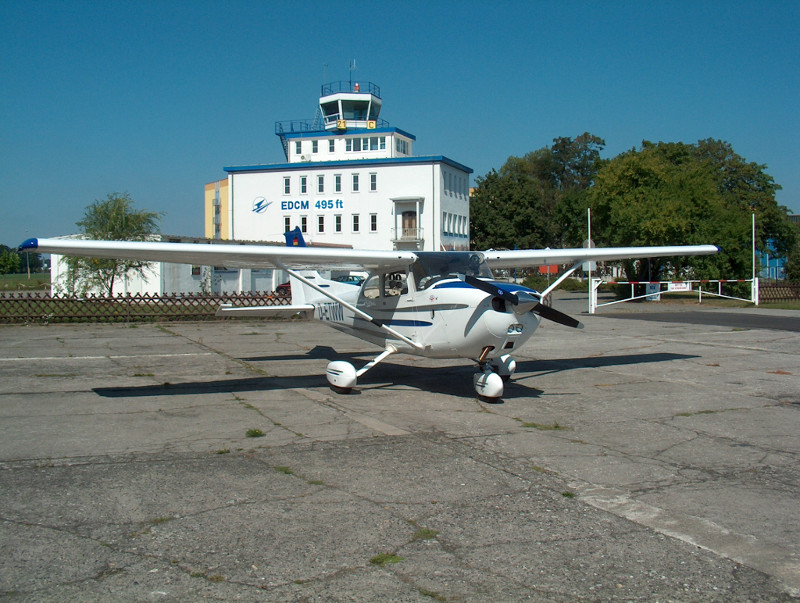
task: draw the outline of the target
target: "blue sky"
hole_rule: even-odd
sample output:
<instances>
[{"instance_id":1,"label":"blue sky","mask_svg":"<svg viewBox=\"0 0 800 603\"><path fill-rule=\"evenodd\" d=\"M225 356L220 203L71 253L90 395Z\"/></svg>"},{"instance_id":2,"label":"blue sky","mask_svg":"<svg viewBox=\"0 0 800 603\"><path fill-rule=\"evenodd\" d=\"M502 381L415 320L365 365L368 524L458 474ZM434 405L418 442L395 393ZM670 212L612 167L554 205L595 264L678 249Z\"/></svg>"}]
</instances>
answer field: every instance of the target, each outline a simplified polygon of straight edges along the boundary
<instances>
[{"instance_id":1,"label":"blue sky","mask_svg":"<svg viewBox=\"0 0 800 603\"><path fill-rule=\"evenodd\" d=\"M416 155L445 155L474 169L473 178L500 167L510 155L522 155L550 144L554 138L589 132L606 140L605 157L611 157L646 140L695 142L707 138L723 139L749 161L763 164L782 188L777 201L800 213L800 2L612 2L453 2L408 0L400 2L113 1L95 2L2 0L0 14L6 30L0 41L0 133L3 192L0 243L14 245L29 237L72 234L87 205L117 190L130 193L138 208L163 212L162 231L172 234L203 235L203 184L225 177L224 166L284 161L273 122L314 117L321 83L349 79L348 63L356 58L355 80L376 82L382 89L384 119L417 136Z\"/></svg>"}]
</instances>

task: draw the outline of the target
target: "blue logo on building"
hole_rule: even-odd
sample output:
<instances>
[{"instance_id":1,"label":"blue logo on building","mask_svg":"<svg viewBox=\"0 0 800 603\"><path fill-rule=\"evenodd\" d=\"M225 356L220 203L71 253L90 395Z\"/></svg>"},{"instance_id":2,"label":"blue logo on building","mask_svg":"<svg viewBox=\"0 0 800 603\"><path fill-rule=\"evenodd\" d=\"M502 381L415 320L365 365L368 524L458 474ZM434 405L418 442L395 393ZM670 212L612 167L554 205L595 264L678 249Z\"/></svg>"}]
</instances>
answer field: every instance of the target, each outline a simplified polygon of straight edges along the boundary
<instances>
[{"instance_id":1,"label":"blue logo on building","mask_svg":"<svg viewBox=\"0 0 800 603\"><path fill-rule=\"evenodd\" d=\"M272 203L271 201L267 201L264 197L257 197L253 202L252 212L257 213L262 213L266 211L266 210Z\"/></svg>"}]
</instances>

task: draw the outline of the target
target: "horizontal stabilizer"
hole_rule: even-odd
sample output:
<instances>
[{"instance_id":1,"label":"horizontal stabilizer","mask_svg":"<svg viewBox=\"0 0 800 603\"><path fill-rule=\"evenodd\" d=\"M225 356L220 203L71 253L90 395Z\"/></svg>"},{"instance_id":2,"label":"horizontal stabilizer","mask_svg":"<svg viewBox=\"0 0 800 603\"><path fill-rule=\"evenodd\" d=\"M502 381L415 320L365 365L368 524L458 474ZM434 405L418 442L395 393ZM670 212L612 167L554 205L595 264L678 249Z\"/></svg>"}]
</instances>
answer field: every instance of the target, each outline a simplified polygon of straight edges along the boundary
<instances>
[{"instance_id":1,"label":"horizontal stabilizer","mask_svg":"<svg viewBox=\"0 0 800 603\"><path fill-rule=\"evenodd\" d=\"M301 305L281 305L259 306L235 306L228 304L222 304L216 312L216 317L229 317L233 316L246 317L290 317L299 313L303 313L309 316L314 310L314 306L309 304Z\"/></svg>"}]
</instances>

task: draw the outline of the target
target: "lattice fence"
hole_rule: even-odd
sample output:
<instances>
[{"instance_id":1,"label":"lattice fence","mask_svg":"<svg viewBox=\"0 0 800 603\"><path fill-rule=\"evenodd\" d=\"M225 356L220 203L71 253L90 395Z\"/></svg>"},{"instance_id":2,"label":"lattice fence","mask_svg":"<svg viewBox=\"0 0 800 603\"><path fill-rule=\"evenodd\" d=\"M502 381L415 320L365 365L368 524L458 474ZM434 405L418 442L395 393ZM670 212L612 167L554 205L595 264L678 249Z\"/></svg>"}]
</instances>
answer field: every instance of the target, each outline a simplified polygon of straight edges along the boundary
<instances>
[{"instance_id":1,"label":"lattice fence","mask_svg":"<svg viewBox=\"0 0 800 603\"><path fill-rule=\"evenodd\" d=\"M216 320L215 313L221 304L241 306L291 305L291 297L264 292L215 294L178 294L160 295L138 294L109 297L96 295L88 295L82 298L71 296L55 296L42 292L0 294L0 323L100 322L135 322Z\"/></svg>"},{"instance_id":2,"label":"lattice fence","mask_svg":"<svg viewBox=\"0 0 800 603\"><path fill-rule=\"evenodd\" d=\"M786 301L800 300L800 283L790 283L786 282L780 283L765 283L761 282L759 285L759 302Z\"/></svg>"}]
</instances>

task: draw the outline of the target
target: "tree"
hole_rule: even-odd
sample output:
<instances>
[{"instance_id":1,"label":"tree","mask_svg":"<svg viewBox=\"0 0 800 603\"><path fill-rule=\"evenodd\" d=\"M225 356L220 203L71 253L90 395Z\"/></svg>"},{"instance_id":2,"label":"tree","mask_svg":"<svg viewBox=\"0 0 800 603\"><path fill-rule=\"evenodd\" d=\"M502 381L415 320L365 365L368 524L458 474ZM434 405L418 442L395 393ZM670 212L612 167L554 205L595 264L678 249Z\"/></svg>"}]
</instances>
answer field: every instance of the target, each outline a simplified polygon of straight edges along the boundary
<instances>
[{"instance_id":1,"label":"tree","mask_svg":"<svg viewBox=\"0 0 800 603\"><path fill-rule=\"evenodd\" d=\"M21 265L20 257L18 253L4 245L0 245L0 274L9 274L18 272Z\"/></svg>"},{"instance_id":2,"label":"tree","mask_svg":"<svg viewBox=\"0 0 800 603\"><path fill-rule=\"evenodd\" d=\"M545 147L521 157L510 156L498 172L493 170L484 177L477 177L470 207L472 240L471 245L475 249L526 247L557 247L579 243L583 237L583 218L587 204L585 195L601 162L599 154L605 143L601 138L585 133L575 138L556 138L552 147Z\"/></svg>"},{"instance_id":3,"label":"tree","mask_svg":"<svg viewBox=\"0 0 800 603\"><path fill-rule=\"evenodd\" d=\"M84 218L76 223L84 236L89 239L142 241L151 238L157 232L161 213L133 209L133 201L128 193L111 193L103 200L97 200L85 209ZM145 276L149 264L141 261L72 257L67 257L68 281L82 293L97 287L107 295L112 295L115 281L130 273Z\"/></svg>"},{"instance_id":4,"label":"tree","mask_svg":"<svg viewBox=\"0 0 800 603\"><path fill-rule=\"evenodd\" d=\"M758 247L763 249L768 238L782 251L794 249L795 235L786 217L786 209L777 205L774 196L778 187L762 165L747 162L733 151L730 145L721 141L705 140L696 144L643 142L640 150L633 149L612 159L598 173L588 197L592 208L593 230L601 244L613 246L689 244L713 243L723 248L718 256L658 259L624 263L627 276L632 280L659 280L667 270L675 277L720 278L749 275L751 267L750 213L755 211L759 228Z\"/></svg>"}]
</instances>

